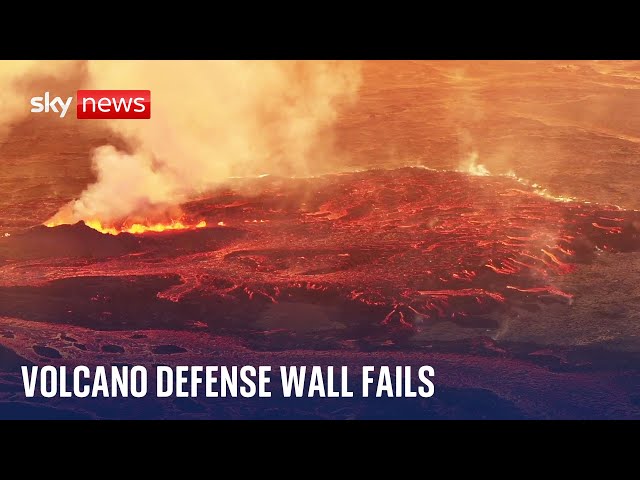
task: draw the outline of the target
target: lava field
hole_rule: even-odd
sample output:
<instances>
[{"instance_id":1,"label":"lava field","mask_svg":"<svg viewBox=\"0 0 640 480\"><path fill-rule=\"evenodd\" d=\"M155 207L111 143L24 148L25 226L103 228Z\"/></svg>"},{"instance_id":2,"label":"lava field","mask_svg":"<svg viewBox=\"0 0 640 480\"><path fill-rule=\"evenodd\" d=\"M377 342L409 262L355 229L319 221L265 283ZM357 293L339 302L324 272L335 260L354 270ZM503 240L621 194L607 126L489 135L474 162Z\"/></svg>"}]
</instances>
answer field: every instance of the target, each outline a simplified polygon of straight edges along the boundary
<instances>
[{"instance_id":1,"label":"lava field","mask_svg":"<svg viewBox=\"0 0 640 480\"><path fill-rule=\"evenodd\" d=\"M304 305L326 310L343 337L362 339L368 337L409 338L419 327L447 320L463 327L495 327L499 313L514 306L535 310L540 303L571 303L575 293L557 287L558 278L571 274L599 254L640 250L640 212L549 197L511 177L479 176L420 168L402 168L393 170L375 170L299 179L265 178L238 181L237 187L183 205L184 218L193 224L206 221L206 228L162 232L103 234L83 224L39 227L0 239L0 316L55 322L109 330L137 328L207 328L211 331L260 331L258 320L275 305L290 307ZM304 314L295 321L305 323Z\"/></svg>"}]
</instances>

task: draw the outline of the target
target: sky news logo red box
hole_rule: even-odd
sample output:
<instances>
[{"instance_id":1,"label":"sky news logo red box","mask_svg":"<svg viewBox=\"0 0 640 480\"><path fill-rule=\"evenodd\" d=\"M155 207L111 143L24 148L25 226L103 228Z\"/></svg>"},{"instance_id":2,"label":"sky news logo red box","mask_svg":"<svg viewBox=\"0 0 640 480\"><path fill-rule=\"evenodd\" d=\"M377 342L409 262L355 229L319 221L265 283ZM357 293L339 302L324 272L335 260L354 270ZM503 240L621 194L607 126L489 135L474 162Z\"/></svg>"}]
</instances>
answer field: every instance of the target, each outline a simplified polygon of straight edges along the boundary
<instances>
[{"instance_id":1,"label":"sky news logo red box","mask_svg":"<svg viewBox=\"0 0 640 480\"><path fill-rule=\"evenodd\" d=\"M76 97L77 119L150 119L150 90L78 90Z\"/></svg>"}]
</instances>

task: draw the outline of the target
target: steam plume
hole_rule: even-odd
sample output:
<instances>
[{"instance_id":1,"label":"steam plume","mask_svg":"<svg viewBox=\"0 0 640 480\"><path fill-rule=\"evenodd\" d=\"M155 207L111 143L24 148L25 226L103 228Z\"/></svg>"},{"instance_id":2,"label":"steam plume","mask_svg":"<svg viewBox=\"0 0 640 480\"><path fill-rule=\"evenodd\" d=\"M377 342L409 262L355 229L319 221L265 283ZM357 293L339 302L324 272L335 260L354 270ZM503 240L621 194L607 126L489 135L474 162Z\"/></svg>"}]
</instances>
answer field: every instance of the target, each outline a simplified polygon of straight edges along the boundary
<instances>
[{"instance_id":1,"label":"steam plume","mask_svg":"<svg viewBox=\"0 0 640 480\"><path fill-rule=\"evenodd\" d=\"M484 103L474 90L472 81L467 76L463 68L458 68L453 71L450 81L453 91L449 99L450 108L448 111L449 119L455 128L460 158L457 170L474 175L485 176L491 174L485 165L478 163L479 157L478 149L470 127L483 120L484 114Z\"/></svg>"},{"instance_id":2,"label":"steam plume","mask_svg":"<svg viewBox=\"0 0 640 480\"><path fill-rule=\"evenodd\" d=\"M109 120L108 127L127 140L132 150L123 153L110 144L96 149L93 156L93 165L97 175L97 182L89 186L78 199L65 206L49 223L72 223L79 220L119 221L125 218L140 221L221 184L230 177L264 174L307 174L315 163L326 165L335 155L331 147L331 126L336 119L340 105L355 99L360 83L360 65L353 62L305 61L92 61L87 64L88 78L87 89L151 89L151 120Z\"/></svg>"}]
</instances>

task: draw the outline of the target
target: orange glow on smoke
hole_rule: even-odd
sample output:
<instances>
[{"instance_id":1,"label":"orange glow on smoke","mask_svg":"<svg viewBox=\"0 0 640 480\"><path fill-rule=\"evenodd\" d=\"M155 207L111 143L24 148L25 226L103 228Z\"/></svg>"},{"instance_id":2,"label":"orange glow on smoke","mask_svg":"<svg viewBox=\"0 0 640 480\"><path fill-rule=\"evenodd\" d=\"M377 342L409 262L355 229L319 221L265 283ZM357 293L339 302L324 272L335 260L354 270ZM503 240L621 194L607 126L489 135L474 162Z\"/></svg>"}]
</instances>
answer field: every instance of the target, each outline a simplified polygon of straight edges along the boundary
<instances>
[{"instance_id":1,"label":"orange glow on smoke","mask_svg":"<svg viewBox=\"0 0 640 480\"><path fill-rule=\"evenodd\" d=\"M129 225L124 225L120 227L106 226L102 224L99 220L89 220L84 223L91 228L105 234L117 235L120 233L140 234L148 232L162 232L172 230L192 230L206 227L207 223L203 220L196 224L186 224L181 221L173 221L170 223L162 223L146 224L136 223ZM60 225L60 223L47 223L46 226L51 227Z\"/></svg>"}]
</instances>

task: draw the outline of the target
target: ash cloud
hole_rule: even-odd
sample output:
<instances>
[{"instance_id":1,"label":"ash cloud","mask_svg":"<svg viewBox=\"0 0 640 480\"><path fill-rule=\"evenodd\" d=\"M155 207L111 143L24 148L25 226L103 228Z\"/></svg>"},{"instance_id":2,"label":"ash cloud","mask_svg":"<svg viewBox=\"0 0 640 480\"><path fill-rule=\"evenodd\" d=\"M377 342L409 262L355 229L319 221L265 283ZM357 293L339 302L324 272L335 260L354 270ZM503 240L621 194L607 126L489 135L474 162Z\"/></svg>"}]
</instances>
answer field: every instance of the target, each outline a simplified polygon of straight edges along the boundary
<instances>
[{"instance_id":1,"label":"ash cloud","mask_svg":"<svg viewBox=\"0 0 640 480\"><path fill-rule=\"evenodd\" d=\"M318 165L326 167L340 163L339 154L333 148L332 126L338 117L340 108L356 99L361 80L360 63L341 61L91 61L86 64L87 79L83 88L96 89L151 89L151 120L105 120L106 126L127 141L129 151L122 151L111 145L102 146L93 152L93 165L97 178L78 198L61 209L47 224L72 223L81 220L99 220L104 223L147 220L159 214L175 213L175 205L223 184L230 177L266 174L307 175Z\"/></svg>"}]
</instances>

